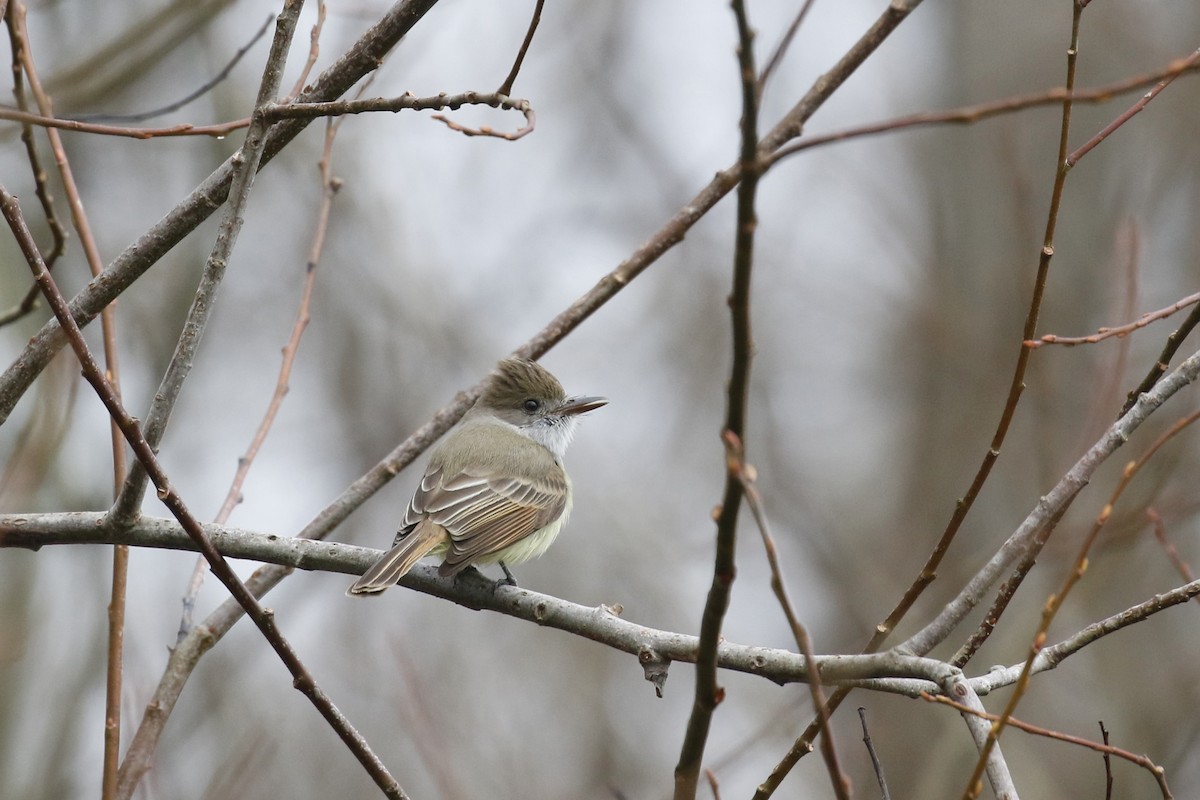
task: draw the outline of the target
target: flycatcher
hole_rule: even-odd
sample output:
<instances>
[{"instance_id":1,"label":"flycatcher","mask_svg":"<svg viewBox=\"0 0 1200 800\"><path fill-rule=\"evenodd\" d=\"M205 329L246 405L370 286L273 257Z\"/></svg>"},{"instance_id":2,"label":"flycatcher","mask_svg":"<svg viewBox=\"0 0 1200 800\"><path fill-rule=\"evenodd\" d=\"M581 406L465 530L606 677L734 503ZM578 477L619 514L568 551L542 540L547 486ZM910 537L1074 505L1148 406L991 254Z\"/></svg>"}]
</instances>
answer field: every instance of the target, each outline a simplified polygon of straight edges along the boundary
<instances>
[{"instance_id":1,"label":"flycatcher","mask_svg":"<svg viewBox=\"0 0 1200 800\"><path fill-rule=\"evenodd\" d=\"M601 397L567 397L558 379L533 361L512 358L501 361L477 402L434 450L391 549L348 589L348 595L377 594L389 588L426 555L444 555L438 574L451 577L474 564L500 563L503 568L541 555L552 543L566 521L572 505L571 482L561 462L580 415L608 403Z\"/></svg>"}]
</instances>

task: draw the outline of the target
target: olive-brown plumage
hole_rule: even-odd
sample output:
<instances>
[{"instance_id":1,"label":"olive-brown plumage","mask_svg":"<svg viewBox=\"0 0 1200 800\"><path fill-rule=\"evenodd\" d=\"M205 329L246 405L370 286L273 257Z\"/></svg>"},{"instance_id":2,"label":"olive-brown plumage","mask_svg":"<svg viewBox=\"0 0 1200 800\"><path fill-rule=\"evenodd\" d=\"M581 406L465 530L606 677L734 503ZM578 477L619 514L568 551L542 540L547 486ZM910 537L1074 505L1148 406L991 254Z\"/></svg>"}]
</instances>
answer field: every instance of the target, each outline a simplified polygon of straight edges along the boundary
<instances>
[{"instance_id":1,"label":"olive-brown plumage","mask_svg":"<svg viewBox=\"0 0 1200 800\"><path fill-rule=\"evenodd\" d=\"M571 508L571 482L561 462L579 416L608 402L602 397L567 398L560 383L540 365L520 358L502 360L477 402L434 450L393 545L348 591L351 596L384 592L426 555L444 555L439 574L451 576L476 563L519 563L544 553L565 523Z\"/></svg>"}]
</instances>

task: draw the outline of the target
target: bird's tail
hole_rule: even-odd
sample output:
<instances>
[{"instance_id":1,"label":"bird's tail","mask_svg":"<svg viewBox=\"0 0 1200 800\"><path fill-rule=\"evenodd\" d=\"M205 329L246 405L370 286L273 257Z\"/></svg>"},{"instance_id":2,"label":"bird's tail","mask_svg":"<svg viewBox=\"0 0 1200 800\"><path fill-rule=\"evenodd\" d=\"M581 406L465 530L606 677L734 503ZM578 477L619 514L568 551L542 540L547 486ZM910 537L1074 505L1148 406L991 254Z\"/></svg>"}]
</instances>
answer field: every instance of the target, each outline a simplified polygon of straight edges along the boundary
<instances>
[{"instance_id":1,"label":"bird's tail","mask_svg":"<svg viewBox=\"0 0 1200 800\"><path fill-rule=\"evenodd\" d=\"M347 591L348 596L368 595L381 593L394 584L402 577L422 558L439 546L448 543L449 537L445 529L441 526L428 520L421 520L414 529L369 568Z\"/></svg>"}]
</instances>

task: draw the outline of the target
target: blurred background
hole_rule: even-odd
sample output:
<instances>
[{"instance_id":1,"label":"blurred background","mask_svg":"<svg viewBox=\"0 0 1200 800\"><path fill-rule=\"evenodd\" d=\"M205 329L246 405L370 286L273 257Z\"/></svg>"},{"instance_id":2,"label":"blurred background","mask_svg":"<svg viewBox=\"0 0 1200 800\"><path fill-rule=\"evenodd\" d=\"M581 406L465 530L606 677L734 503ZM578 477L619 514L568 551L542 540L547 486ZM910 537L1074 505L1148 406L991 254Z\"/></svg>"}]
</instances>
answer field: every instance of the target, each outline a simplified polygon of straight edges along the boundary
<instances>
[{"instance_id":1,"label":"blurred background","mask_svg":"<svg viewBox=\"0 0 1200 800\"><path fill-rule=\"evenodd\" d=\"M736 157L739 111L734 20L725 1L551 2L512 94L533 101L537 131L517 142L461 137L421 113L359 115L340 128L333 170L343 179L290 392L230 524L290 536L424 421L608 273ZM756 343L747 443L795 603L820 653L857 651L914 578L985 455L1011 379L1042 242L1061 113L1050 106L968 126L913 130L812 149L775 167L761 184L753 312ZM345 598L346 575L295 573L265 601L319 681L413 797L667 798L692 700L692 666L675 663L660 701L634 659L572 636L397 589L375 602ZM724 480L720 431L730 359L729 313L734 205L730 196L650 269L542 359L571 393L607 395L611 405L587 418L567 459L577 492L572 523L553 550L516 571L521 585L587 605L621 603L627 620L696 634L712 568L715 506ZM1039 333L1082 336L1197 292L1200 104L1195 76L1184 76L1069 174ZM201 519L214 516L270 397L299 300L320 194L321 124L314 124L260 174L211 325L160 452L176 488ZM0 798L55 798L99 795L110 548L0 551ZM204 659L181 698L138 798L370 797L378 791L307 702L254 628L242 622ZM121 6L48 0L29 5L33 53L60 115L134 113L169 104L214 77L277 4L130 0ZM1062 86L1072 3L1014 2L922 5L812 120L806 134ZM1035 352L1021 406L997 467L934 583L899 631L908 634L945 604L1110 422L1160 352L1180 316L1121 340ZM1176 797L1200 796L1200 641L1191 604L1101 641L1034 681L1018 717L1095 740L1102 719L1114 742L1163 765ZM105 510L112 500L107 418L69 353L59 354L0 430L0 511ZM1138 478L1092 556L1091 570L1052 628L1051 641L1183 582L1145 524L1152 505L1186 561L1200 562L1196 434L1184 433ZM226 138L126 139L63 134L106 263L162 216L241 144L241 131ZM383 65L368 96L494 90L508 73L533 3L440 2ZM863 705L894 797L959 797L975 758L958 715L914 701L858 692L834 719L839 751L860 797L876 796L854 708ZM706 758L726 797L748 797L811 719L807 689L725 673ZM216 233L211 219L120 297L117 328L125 403L145 415ZM1078 84L1088 88L1154 70L1196 48L1200 6L1096 2L1084 13ZM1124 464L1197 403L1193 389L1172 400L1083 492L970 674L1022 660L1046 595L1054 590ZM130 736L162 673L194 555L136 549L131 556L123 725ZM883 1L817 2L765 93L762 130L768 130L877 18ZM1003 748L1025 797L1103 797L1104 769L1098 754L1008 731ZM749 515L744 516L727 640L794 649ZM213 92L154 124L219 122L248 115L270 41L267 35ZM356 512L331 538L361 546L387 546L424 462L422 458ZM381 2L330 3L317 71L341 54L386 8ZM14 123L3 124L0 169L32 220L33 185ZM780 39L799 3L752 1L760 64ZM9 237L1 237L0 307L18 302L30 276ZM822 761L803 759L778 797L832 797ZM1136 99L1075 108L1071 146L1082 143ZM48 317L45 308L0 330L0 361L9 364ZM1159 796L1147 772L1115 762L1118 797ZM88 280L75 236L55 275L70 296ZM299 74L316 8L307 4L283 85ZM464 108L455 120L515 130L520 115ZM226 597L211 577L199 598L198 620ZM934 654L949 657L967 628ZM151 494L145 513L168 516ZM984 700L998 712L1008 691Z\"/></svg>"}]
</instances>

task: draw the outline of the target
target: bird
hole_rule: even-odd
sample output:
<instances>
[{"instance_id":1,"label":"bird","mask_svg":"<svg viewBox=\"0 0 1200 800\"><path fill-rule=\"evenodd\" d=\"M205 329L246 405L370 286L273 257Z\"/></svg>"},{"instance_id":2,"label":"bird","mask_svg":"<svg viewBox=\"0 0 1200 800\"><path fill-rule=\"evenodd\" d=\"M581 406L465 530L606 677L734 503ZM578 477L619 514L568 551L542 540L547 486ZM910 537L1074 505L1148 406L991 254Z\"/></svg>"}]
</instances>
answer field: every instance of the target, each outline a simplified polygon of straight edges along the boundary
<instances>
[{"instance_id":1,"label":"bird","mask_svg":"<svg viewBox=\"0 0 1200 800\"><path fill-rule=\"evenodd\" d=\"M381 557L346 591L349 596L375 595L388 589L425 556L444 556L438 572L441 577L455 576L472 565L499 563L510 585L515 583L507 566L542 555L564 527L572 507L572 484L562 461L581 415L607 404L607 398L591 396L568 397L558 379L534 361L514 357L502 360L487 381L479 398L433 452L390 550Z\"/></svg>"}]
</instances>

